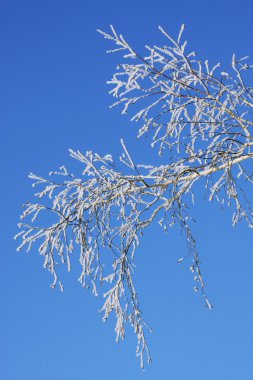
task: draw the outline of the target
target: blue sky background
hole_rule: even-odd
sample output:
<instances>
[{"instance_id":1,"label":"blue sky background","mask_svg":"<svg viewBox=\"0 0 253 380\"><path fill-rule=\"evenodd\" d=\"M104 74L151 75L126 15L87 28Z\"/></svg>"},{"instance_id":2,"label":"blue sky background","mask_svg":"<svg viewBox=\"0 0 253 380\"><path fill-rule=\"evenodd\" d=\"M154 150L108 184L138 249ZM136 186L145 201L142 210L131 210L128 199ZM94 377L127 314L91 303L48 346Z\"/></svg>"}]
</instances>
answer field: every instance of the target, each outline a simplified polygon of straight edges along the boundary
<instances>
[{"instance_id":1,"label":"blue sky background","mask_svg":"<svg viewBox=\"0 0 253 380\"><path fill-rule=\"evenodd\" d=\"M166 237L157 226L145 236L136 258L137 266L136 281L145 317L154 330L149 340L154 363L142 372L135 357L135 338L130 332L126 341L117 345L114 341L113 321L103 324L97 311L101 305L101 299L94 299L92 295L83 290L77 280L77 270L64 276L65 292L52 291L49 286L51 278L42 267L42 258L35 252L28 254L16 252L16 242L11 239L17 231L16 226L22 203L32 198L32 189L26 175L31 171L44 175L63 164L71 168L72 161L68 156L68 148L84 150L90 149L102 153L120 154L119 139L123 138L138 161L149 163L153 154L144 141L136 141L136 131L127 118L121 116L119 110L107 110L112 101L106 84L120 58L104 54L109 44L96 33L96 28L107 29L111 23L141 51L146 43L162 43L163 39L157 30L159 23L175 36L182 23L187 24L186 34L190 48L197 51L202 58L229 64L233 52L241 56L250 55L253 63L252 26L253 1L169 1L92 1L10 1L1 0L0 5L0 59L1 134L0 139L1 199L0 352L0 378L4 380L34 380L133 379L189 380L208 379L253 380L253 322L252 231L243 223L236 228L231 228L231 211L221 212L217 205L210 205L199 196L199 204L193 210L199 222L194 226L210 297L216 307L211 312L205 309L201 297L193 292L193 285L188 263L179 266L175 261L185 253L185 243L174 230Z\"/></svg>"}]
</instances>

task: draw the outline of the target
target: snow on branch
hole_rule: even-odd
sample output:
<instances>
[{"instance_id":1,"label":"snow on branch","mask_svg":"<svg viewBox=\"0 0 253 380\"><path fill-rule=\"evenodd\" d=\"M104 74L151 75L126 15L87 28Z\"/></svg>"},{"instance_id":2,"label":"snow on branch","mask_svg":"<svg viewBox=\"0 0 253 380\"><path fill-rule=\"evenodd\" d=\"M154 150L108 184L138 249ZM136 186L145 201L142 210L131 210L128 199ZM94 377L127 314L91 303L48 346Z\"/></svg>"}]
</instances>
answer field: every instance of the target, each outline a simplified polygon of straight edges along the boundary
<instances>
[{"instance_id":1,"label":"snow on branch","mask_svg":"<svg viewBox=\"0 0 253 380\"><path fill-rule=\"evenodd\" d=\"M111 26L111 33L99 32L116 46L108 52L123 52L124 63L119 65L109 84L113 86L110 92L117 100L114 105L122 105L124 114L134 110L132 120L141 123L137 136L152 135L152 148L157 146L162 163L158 165L136 164L122 139L123 152L117 165L110 154L103 156L89 151L85 153L70 150L70 156L81 163L83 172L77 177L62 166L57 172L50 172L47 179L30 173L34 186L39 188L35 195L37 202L25 204L20 225L21 231L15 236L22 240L18 250L24 247L29 252L34 245L44 259L44 266L53 276L52 288L58 285L63 289L59 271L61 264L71 270L72 257L78 250L81 269L79 281L86 288L91 288L95 296L103 292L104 302L101 308L104 321L113 313L116 317L115 331L117 340L125 338L125 329L127 322L131 325L137 337L137 353L144 367L144 359L151 360L146 337L147 326L143 318L137 293L134 283L134 257L144 231L157 221L166 231L176 225L184 232L188 247L188 255L192 260L190 268L194 276L194 290L202 293L207 308L213 308L207 296L195 239L192 233L190 207L194 201L196 183L201 184L210 201L215 200L234 209L232 222L235 226L241 220L246 220L249 226L253 226L251 205L247 197L245 184L252 184L252 175L246 162L253 157L252 123L253 89L246 84L242 74L253 67L245 63L247 57L240 59L232 58L231 70L222 71L219 63L210 69L208 62L197 60L195 52L186 52L186 42L182 42L184 26L182 26L177 39L173 39L163 28L159 28L168 45L147 47L147 56L143 57ZM183 262L184 257L177 261Z\"/></svg>"}]
</instances>

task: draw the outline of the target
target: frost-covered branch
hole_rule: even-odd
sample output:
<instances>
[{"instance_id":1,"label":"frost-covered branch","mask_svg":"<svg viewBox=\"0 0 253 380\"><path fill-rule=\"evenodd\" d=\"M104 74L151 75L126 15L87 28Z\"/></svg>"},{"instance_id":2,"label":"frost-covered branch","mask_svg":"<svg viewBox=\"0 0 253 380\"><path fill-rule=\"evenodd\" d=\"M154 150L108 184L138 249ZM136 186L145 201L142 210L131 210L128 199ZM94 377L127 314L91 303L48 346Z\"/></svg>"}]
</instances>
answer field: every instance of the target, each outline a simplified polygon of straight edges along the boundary
<instances>
[{"instance_id":1,"label":"frost-covered branch","mask_svg":"<svg viewBox=\"0 0 253 380\"><path fill-rule=\"evenodd\" d=\"M253 88L246 85L243 75L246 70L253 69L246 62L245 58L237 60L233 55L231 70L221 71L219 63L210 69L208 63L196 59L195 53L186 51L186 42L182 42L183 26L177 39L173 39L164 29L160 29L168 44L164 46L147 46L147 56L142 56L120 35L111 26L111 34L100 31L106 39L111 40L117 47L110 52L124 51L125 63L120 64L109 83L113 86L111 94L118 99L114 105L123 105L123 114L134 110L132 120L141 123L137 136L152 135L151 147L158 147L161 163L156 165L137 164L128 151L126 145L121 141L123 152L117 165L110 155L101 156L90 151L85 154L70 149L70 156L82 163L82 173L78 176L71 173L64 167L45 178L30 174L34 186L40 187L36 195L38 202L25 204L20 224L21 232L16 236L23 239L18 249L25 247L29 251L34 245L44 259L44 266L53 276L53 289L58 283L63 290L60 272L60 264L65 264L70 272L72 257L78 250L81 269L79 280L84 287L91 288L94 295L98 295L103 288L104 302L100 310L105 321L113 312L116 317L116 340L124 339L126 322L132 326L137 337L137 353L144 367L144 357L151 361L146 338L146 327L139 304L138 296L134 283L134 256L143 234L155 221L166 231L176 225L184 232L188 247L187 256L191 258L190 268L194 275L194 290L202 292L207 308L213 308L207 296L198 253L191 227L190 208L194 201L194 193L202 187L210 201L214 200L233 208L232 225L243 219L252 227L252 209L246 193L247 184L252 184L252 175L248 162L253 156L252 124ZM184 257L177 261L183 262Z\"/></svg>"}]
</instances>

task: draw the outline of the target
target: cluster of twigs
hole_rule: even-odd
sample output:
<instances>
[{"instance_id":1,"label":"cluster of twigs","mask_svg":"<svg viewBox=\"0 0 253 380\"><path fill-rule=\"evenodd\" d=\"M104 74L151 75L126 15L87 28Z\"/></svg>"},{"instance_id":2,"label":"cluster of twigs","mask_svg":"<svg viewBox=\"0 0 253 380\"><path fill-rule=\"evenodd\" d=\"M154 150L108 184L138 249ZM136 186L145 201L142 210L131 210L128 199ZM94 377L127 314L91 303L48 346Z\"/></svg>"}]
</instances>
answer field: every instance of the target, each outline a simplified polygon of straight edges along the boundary
<instances>
[{"instance_id":1,"label":"cluster of twigs","mask_svg":"<svg viewBox=\"0 0 253 380\"><path fill-rule=\"evenodd\" d=\"M145 334L146 325L143 319L136 290L133 281L133 264L134 254L144 230L156 220L166 230L177 223L185 233L189 250L188 254L192 257L191 269L194 274L194 290L202 292L207 307L212 308L205 291L205 286L195 241L191 231L189 210L194 198L194 184L202 181L209 194L209 201L214 199L226 206L234 205L233 225L244 218L252 228L252 211L243 186L244 182L253 182L245 162L253 156L252 126L251 115L253 104L253 89L245 84L242 72L253 68L246 63L246 57L238 60L233 56L231 69L227 72L222 71L219 64L209 69L209 64L196 59L194 52L186 52L186 42L181 42L184 26L182 26L178 38L174 39L160 28L169 45L163 46L146 46L148 54L145 58L136 51L111 26L111 34L99 31L106 39L112 41L117 47L109 52L123 51L126 63L120 64L109 83L113 86L111 94L118 99L112 106L123 105L123 114L137 109L131 120L141 123L138 136L149 134L152 138L152 147L158 147L158 152L165 162L161 165L136 165L122 140L123 153L120 159L125 169L119 169L110 155L102 156L89 151L85 154L70 150L70 155L84 164L82 174L79 179L62 167L59 172L52 172L47 179L31 174L35 186L43 186L36 196L45 203L26 203L22 219L32 218L30 223L22 221L19 225L22 230L16 237L23 237L19 249L26 245L28 251L37 243L39 252L44 258L44 265L53 275L53 288L57 283L63 288L57 269L60 263L66 263L70 271L73 251L79 247L79 258L82 270L79 280L84 287L92 288L94 295L99 293L98 285L104 284L104 303L101 309L105 321L113 311L116 316L116 339L125 337L125 323L131 323L138 338L137 353L144 367L144 354L150 362L150 356ZM111 252L112 271L107 272L107 250ZM37 220L41 213L46 213L47 222L42 226Z\"/></svg>"}]
</instances>

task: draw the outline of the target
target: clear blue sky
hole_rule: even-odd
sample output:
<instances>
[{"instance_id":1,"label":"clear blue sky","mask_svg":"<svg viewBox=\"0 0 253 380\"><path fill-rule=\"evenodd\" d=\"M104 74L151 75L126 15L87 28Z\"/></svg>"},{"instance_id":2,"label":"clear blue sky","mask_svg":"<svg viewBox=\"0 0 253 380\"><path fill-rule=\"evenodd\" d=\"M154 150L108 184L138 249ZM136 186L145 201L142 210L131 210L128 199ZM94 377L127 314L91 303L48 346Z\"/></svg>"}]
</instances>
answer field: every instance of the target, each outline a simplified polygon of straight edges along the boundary
<instances>
[{"instance_id":1,"label":"clear blue sky","mask_svg":"<svg viewBox=\"0 0 253 380\"><path fill-rule=\"evenodd\" d=\"M125 2L108 1L48 1L2 1L0 5L0 32L1 162L1 198L0 353L0 378L4 380L29 380L140 379L207 380L212 379L253 380L253 289L252 270L253 266L252 231L243 223L234 230L231 226L231 214L201 200L194 212L199 221L194 229L198 242L210 297L216 307L211 312L203 308L203 299L192 291L192 279L188 263L178 266L175 261L186 251L184 241L174 232L165 237L157 226L152 233L146 235L137 255L137 271L136 279L144 315L155 331L149 339L154 363L142 372L135 357L135 339L130 332L126 341L117 345L114 341L113 322L103 324L97 311L102 303L83 290L77 280L76 270L64 276L65 292L52 291L49 286L51 278L42 267L42 260L37 253L16 253L16 243L11 239L17 231L16 226L22 203L32 198L32 190L27 175L31 171L44 175L63 164L72 167L67 148L119 154L119 138L124 138L130 148L143 163L151 154L144 141L136 141L134 126L116 110L108 111L111 101L105 81L110 78L118 59L104 53L108 45L96 32L96 28L107 29L111 23L141 50L145 43L163 42L156 28L160 24L175 35L181 24L187 24L186 34L190 47L212 62L219 61L229 64L232 53L253 56L252 38L253 34L253 2L244 0L237 1L169 0L147 1L129 0Z\"/></svg>"}]
</instances>

